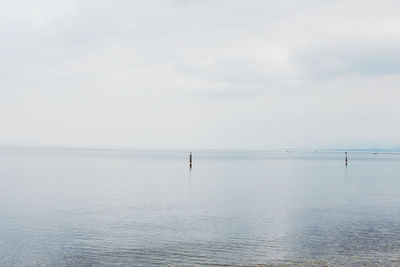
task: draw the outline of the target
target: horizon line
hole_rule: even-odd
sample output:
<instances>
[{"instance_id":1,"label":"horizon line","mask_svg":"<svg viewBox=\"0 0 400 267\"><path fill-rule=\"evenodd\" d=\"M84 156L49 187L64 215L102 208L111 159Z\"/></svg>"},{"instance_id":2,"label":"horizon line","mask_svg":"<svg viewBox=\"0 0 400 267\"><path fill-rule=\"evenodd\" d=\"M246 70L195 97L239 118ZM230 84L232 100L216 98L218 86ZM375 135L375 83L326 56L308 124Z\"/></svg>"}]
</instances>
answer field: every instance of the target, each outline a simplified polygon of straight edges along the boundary
<instances>
[{"instance_id":1,"label":"horizon line","mask_svg":"<svg viewBox=\"0 0 400 267\"><path fill-rule=\"evenodd\" d=\"M266 149L246 149L224 148L156 148L124 147L116 147L106 146L102 147L90 146L73 146L51 145L0 145L0 148L13 148L50 149L73 150L105 151L131 151L144 152L148 151L157 152L180 152L189 151L208 152L219 152L217 151L226 152L298 152L331 153L345 152L360 153L400 153L400 147L384 148L375 147L363 148L354 148L356 147L340 148L288 148Z\"/></svg>"}]
</instances>

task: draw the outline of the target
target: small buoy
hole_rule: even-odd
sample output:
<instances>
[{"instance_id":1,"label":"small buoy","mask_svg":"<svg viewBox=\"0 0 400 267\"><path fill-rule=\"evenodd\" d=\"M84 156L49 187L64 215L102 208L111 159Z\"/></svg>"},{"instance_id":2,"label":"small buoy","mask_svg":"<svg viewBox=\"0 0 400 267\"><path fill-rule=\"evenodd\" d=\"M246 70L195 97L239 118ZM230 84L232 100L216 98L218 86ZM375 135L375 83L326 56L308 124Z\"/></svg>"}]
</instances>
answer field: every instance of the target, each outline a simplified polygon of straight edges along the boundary
<instances>
[{"instance_id":1,"label":"small buoy","mask_svg":"<svg viewBox=\"0 0 400 267\"><path fill-rule=\"evenodd\" d=\"M190 152L189 161L190 168L192 168L192 152Z\"/></svg>"},{"instance_id":2,"label":"small buoy","mask_svg":"<svg viewBox=\"0 0 400 267\"><path fill-rule=\"evenodd\" d=\"M347 152L345 152L345 166L349 165L348 164Z\"/></svg>"}]
</instances>

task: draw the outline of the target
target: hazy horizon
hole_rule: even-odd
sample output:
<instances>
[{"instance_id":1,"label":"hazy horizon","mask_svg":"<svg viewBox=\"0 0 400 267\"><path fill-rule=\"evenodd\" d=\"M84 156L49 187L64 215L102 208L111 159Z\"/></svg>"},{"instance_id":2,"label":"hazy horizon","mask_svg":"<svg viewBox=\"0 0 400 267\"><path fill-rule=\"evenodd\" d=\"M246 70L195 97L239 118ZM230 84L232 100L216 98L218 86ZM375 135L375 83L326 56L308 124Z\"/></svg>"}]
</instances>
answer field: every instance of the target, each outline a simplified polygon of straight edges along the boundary
<instances>
[{"instance_id":1,"label":"hazy horizon","mask_svg":"<svg viewBox=\"0 0 400 267\"><path fill-rule=\"evenodd\" d=\"M31 1L6 2L0 3L0 70L0 123L0 146L39 146L174 149L231 149L235 150L318 149L324 148L353 149L377 148L388 149L400 147L400 127L398 122L400 91L400 20L398 14L400 2L392 0L380 1L293 1L268 1L204 0L182 1L178 0L122 1Z\"/></svg>"},{"instance_id":2,"label":"hazy horizon","mask_svg":"<svg viewBox=\"0 0 400 267\"><path fill-rule=\"evenodd\" d=\"M380 147L336 147L314 148L287 148L265 149L238 149L228 148L224 149L212 148L166 148L144 147L116 147L94 146L59 146L21 145L0 145L0 150L2 149L6 151L31 150L33 151L38 150L72 150L81 151L111 151L154 152L170 152L189 153L218 152L251 152L260 153L291 152L297 152L301 153L305 152L326 153L342 153L346 152L353 153L381 153L379 154L388 153L400 153L400 147L386 147L388 148Z\"/></svg>"}]
</instances>

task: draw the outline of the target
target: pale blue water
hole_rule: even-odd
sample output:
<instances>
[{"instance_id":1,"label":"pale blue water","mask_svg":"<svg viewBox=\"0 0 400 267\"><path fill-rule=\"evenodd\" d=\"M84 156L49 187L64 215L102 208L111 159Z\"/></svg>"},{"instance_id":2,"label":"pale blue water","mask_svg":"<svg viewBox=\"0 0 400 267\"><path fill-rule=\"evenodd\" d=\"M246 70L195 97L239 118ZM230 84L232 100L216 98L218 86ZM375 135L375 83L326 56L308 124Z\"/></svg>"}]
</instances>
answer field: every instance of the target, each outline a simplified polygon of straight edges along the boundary
<instances>
[{"instance_id":1,"label":"pale blue water","mask_svg":"<svg viewBox=\"0 0 400 267\"><path fill-rule=\"evenodd\" d=\"M349 154L349 167L344 167L344 153L329 153L214 151L193 151L194 165L191 171L188 166L188 153L184 151L146 151L0 148L0 266L134 266L165 265L248 265L262 264L322 266L326 265L367 265L391 266L400 265L400 154Z\"/></svg>"}]
</instances>

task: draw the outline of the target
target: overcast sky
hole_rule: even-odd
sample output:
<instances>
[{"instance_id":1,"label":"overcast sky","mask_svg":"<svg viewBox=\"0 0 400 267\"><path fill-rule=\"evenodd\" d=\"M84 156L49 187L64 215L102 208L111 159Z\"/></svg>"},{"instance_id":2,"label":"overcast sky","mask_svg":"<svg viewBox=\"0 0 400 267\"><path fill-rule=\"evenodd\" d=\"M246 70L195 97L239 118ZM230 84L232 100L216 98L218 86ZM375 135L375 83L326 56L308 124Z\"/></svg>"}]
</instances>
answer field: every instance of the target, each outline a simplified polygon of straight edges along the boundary
<instances>
[{"instance_id":1,"label":"overcast sky","mask_svg":"<svg viewBox=\"0 0 400 267\"><path fill-rule=\"evenodd\" d=\"M209 148L236 149L264 149L399 146L400 139L400 1L396 0L276 0L234 0L56 1L0 1L0 145L14 145L184 149Z\"/></svg>"}]
</instances>

